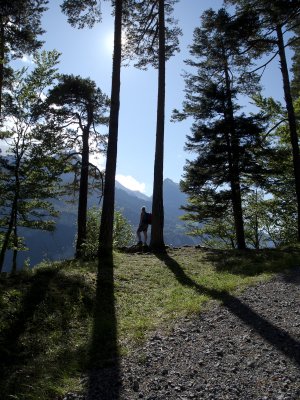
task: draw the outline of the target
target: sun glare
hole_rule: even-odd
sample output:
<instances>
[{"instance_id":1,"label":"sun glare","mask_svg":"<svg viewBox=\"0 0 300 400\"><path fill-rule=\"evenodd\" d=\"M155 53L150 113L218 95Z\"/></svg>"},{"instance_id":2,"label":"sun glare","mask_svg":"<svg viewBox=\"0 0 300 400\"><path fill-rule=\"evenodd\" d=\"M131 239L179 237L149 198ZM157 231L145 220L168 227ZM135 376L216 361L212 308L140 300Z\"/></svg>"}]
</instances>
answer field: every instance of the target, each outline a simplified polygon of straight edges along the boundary
<instances>
[{"instance_id":1,"label":"sun glare","mask_svg":"<svg viewBox=\"0 0 300 400\"><path fill-rule=\"evenodd\" d=\"M104 39L104 41L105 49L111 53L113 52L114 40L114 32L110 32L108 33L107 33ZM124 44L126 40L126 37L125 33L122 33L122 43Z\"/></svg>"},{"instance_id":2,"label":"sun glare","mask_svg":"<svg viewBox=\"0 0 300 400\"><path fill-rule=\"evenodd\" d=\"M110 51L111 52L113 51L114 39L114 34L113 32L109 32L106 36L104 40L106 50Z\"/></svg>"}]
</instances>

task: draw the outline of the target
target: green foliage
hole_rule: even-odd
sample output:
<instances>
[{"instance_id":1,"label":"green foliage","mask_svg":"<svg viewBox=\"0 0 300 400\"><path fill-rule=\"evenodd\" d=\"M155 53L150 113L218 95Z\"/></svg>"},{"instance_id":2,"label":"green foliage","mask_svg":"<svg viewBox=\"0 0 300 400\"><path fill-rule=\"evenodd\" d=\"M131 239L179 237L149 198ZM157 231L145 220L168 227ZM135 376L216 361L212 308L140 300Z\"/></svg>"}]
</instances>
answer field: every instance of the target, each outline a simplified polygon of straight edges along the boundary
<instances>
[{"instance_id":1,"label":"green foliage","mask_svg":"<svg viewBox=\"0 0 300 400\"><path fill-rule=\"evenodd\" d=\"M180 121L189 117L194 119L190 134L187 138L186 149L196 154L194 158L186 163L184 177L181 183L182 188L190 197L189 204L182 208L188 212L186 219L190 217L193 222L209 224L206 228L201 225L200 232L202 236L211 235L210 240L215 241L219 232L220 243L224 241L231 246L237 245L240 249L245 247L242 197L251 189L251 185L264 183L268 171L265 164L267 142L262 147L262 138L267 120L259 114L247 116L240 112L239 95L253 95L259 88L257 76L248 73L252 63L250 53L245 51L245 35L253 20L229 15L225 8L216 12L210 9L202 15L202 26L194 30L194 40L189 53L194 57L186 62L196 71L185 75L186 89L186 99L183 104L183 111L174 110L173 119ZM230 232L235 229L236 237L233 241ZM227 226L231 221L232 227Z\"/></svg>"},{"instance_id":2,"label":"green foliage","mask_svg":"<svg viewBox=\"0 0 300 400\"><path fill-rule=\"evenodd\" d=\"M100 3L96 0L86 0L83 2L80 0L64 0L60 6L63 13L67 15L69 24L74 27L79 27L77 28L82 29L86 26L90 28L97 22L101 21L101 14Z\"/></svg>"},{"instance_id":3,"label":"green foliage","mask_svg":"<svg viewBox=\"0 0 300 400\"><path fill-rule=\"evenodd\" d=\"M0 228L5 238L2 243L0 269L2 268L6 248L18 242L17 228L24 227L33 229L54 230L54 218L57 214L53 206L49 200L57 195L59 176L63 170L62 162L56 156L57 151L56 142L52 140L53 136L41 135L40 132L45 123L42 113L37 111L44 108L45 92L57 76L56 66L58 62L59 53L55 51L49 52L44 52L35 55L35 67L30 73L25 69L14 72L14 80L9 89L3 93L3 117L2 140L6 140L7 149L5 155L0 155L0 186L4 194L0 201L1 219Z\"/></svg>"},{"instance_id":4,"label":"green foliage","mask_svg":"<svg viewBox=\"0 0 300 400\"><path fill-rule=\"evenodd\" d=\"M87 215L87 236L85 241L82 246L83 250L82 253L82 257L87 260L96 259L99 245L98 239L101 217L101 210L95 207L94 208L89 209ZM116 248L130 245L134 242L134 237L131 226L122 214L121 211L116 210L114 214L113 239L113 246Z\"/></svg>"},{"instance_id":5,"label":"green foliage","mask_svg":"<svg viewBox=\"0 0 300 400\"><path fill-rule=\"evenodd\" d=\"M38 36L45 33L41 26L41 19L42 15L46 9L47 0L1 0L0 7L0 49L2 58L0 65L0 80L1 84L0 91L0 111L2 100L2 90L10 85L13 74L13 69L8 65L11 60L20 58L24 55L32 54L41 47L43 42L39 40Z\"/></svg>"},{"instance_id":6,"label":"green foliage","mask_svg":"<svg viewBox=\"0 0 300 400\"><path fill-rule=\"evenodd\" d=\"M6 51L10 50L10 57L17 58L22 57L23 54L29 54L41 47L42 42L38 40L38 36L45 32L41 27L41 19L43 12L46 11L47 0L26 0L22 1L16 0L2 0L0 8L1 18L1 24L3 28L2 32L4 36L1 40Z\"/></svg>"},{"instance_id":7,"label":"green foliage","mask_svg":"<svg viewBox=\"0 0 300 400\"><path fill-rule=\"evenodd\" d=\"M122 53L123 59L136 60L135 66L142 69L147 69L148 64L158 68L159 46L159 1L146 1L142 2L135 0L127 0L127 7L125 11L125 17L123 23L126 40L123 46ZM165 14L165 59L167 60L179 51L179 42L178 38L182 33L172 15L174 10L174 5L179 0L164 0Z\"/></svg>"},{"instance_id":8,"label":"green foliage","mask_svg":"<svg viewBox=\"0 0 300 400\"><path fill-rule=\"evenodd\" d=\"M296 240L297 234L295 223L297 219L297 203L294 179L292 153L287 114L280 103L271 98L264 98L261 96L256 96L254 100L256 105L261 108L261 112L270 120L270 128L265 136L265 140L271 140L272 144L273 150L269 155L266 163L272 173L265 183L264 187L268 194L268 198L259 205L260 210L265 233L269 241L276 246L292 243ZM294 103L296 114L299 108L297 99Z\"/></svg>"},{"instance_id":9,"label":"green foliage","mask_svg":"<svg viewBox=\"0 0 300 400\"><path fill-rule=\"evenodd\" d=\"M172 119L180 121L190 116L194 118L194 124L186 146L187 150L198 154L194 160L187 162L182 188L190 195L189 204L184 208L187 212L185 219L192 221L191 234L200 235L205 244L234 247L236 242L232 237L232 229L234 222L232 215L232 170L229 165L237 158L239 174L233 178L240 181L245 236L247 245L255 248L267 246L272 243L276 246L295 241L296 198L287 113L280 103L271 98L264 98L254 91L256 83L248 81L251 76L247 71L248 67L257 55L272 48L274 43L262 40L256 42L262 46L253 47L255 34L261 33L260 14L253 11L251 1L234 1L239 4L239 11L245 10L230 18L223 9L216 12L209 10L202 15L202 27L195 30L191 54L195 57L187 63L197 69L197 74L186 74L187 93L182 112L175 110ZM236 101L238 94L249 94L261 111L258 115L247 117L238 114L239 106ZM230 70L231 97L233 112L233 120L227 119L230 112L228 106L228 89L225 85L225 69L226 63ZM275 12L276 6L269 7L265 1L258 1L265 6L265 13ZM261 194L260 200L256 199L254 194L258 187ZM237 153L233 152L235 143L238 149ZM243 32L239 32L242 25Z\"/></svg>"},{"instance_id":10,"label":"green foliage","mask_svg":"<svg viewBox=\"0 0 300 400\"><path fill-rule=\"evenodd\" d=\"M105 148L105 143L106 135L96 131L99 125L108 125L109 98L96 86L95 82L88 78L82 78L79 76L60 74L58 77L58 82L49 92L46 103L51 107L47 115L49 125L56 130L58 136L62 136L61 142L64 151L74 152L75 148L79 147L79 152L82 152L82 141L84 140L79 138L77 132L79 128L84 133L86 130L92 146L90 146L90 154L103 151ZM70 128L71 121L74 127Z\"/></svg>"},{"instance_id":11,"label":"green foliage","mask_svg":"<svg viewBox=\"0 0 300 400\"><path fill-rule=\"evenodd\" d=\"M279 190L271 198L271 194L266 195L264 191L254 190L244 194L243 199L245 231L245 239L248 248L260 249L259 248L278 247L296 242L297 234L295 223L297 210L295 204L295 199L290 193L286 193L283 188L282 194ZM188 212L181 218L187 222L187 234L201 239L201 244L210 248L229 249L237 247L234 228L234 222L231 214L225 210L223 212L216 206L215 212L213 212L213 204L210 205L211 212L204 218L203 214L199 216L198 212L201 208L199 197L190 197L188 204L184 209ZM198 223L200 218L203 223Z\"/></svg>"},{"instance_id":12,"label":"green foliage","mask_svg":"<svg viewBox=\"0 0 300 400\"><path fill-rule=\"evenodd\" d=\"M84 79L79 76L67 75L60 75L57 84L49 92L47 103L50 107L50 111L47 116L49 125L53 127L58 137L57 141L61 143L60 152L63 158L66 153L68 159L73 159L72 165L75 167L80 164L80 180L79 189L77 238L76 251L76 255L80 257L81 245L85 241L86 231L86 222L87 202L89 182L89 174L93 171L98 171L92 175L100 177L101 184L103 180L103 173L95 166L90 164L90 155L95 154L104 153L106 146L106 135L102 134L98 131L99 125L108 124L108 117L106 116L109 106L109 99L96 85L91 79Z\"/></svg>"},{"instance_id":13,"label":"green foliage","mask_svg":"<svg viewBox=\"0 0 300 400\"><path fill-rule=\"evenodd\" d=\"M300 7L299 1L295 0L288 1L280 0L272 2L264 0L259 0L254 3L249 0L226 0L227 3L236 5L236 14L241 15L248 15L250 13L256 16L259 23L255 26L251 35L249 35L247 40L249 47L256 50L256 56L260 58L272 51L273 55L262 66L257 68L266 68L269 63L274 59L277 54L279 55L280 68L282 77L286 111L288 122L288 128L291 153L293 166L294 190L296 193L297 215L296 221L298 234L298 242L300 239L300 177L299 172L300 168L298 124L297 118L294 107L293 100L297 95L298 77L294 75L294 82L291 86L287 62L287 47L292 46L295 51L292 69L296 75L298 71L298 42ZM291 36L291 32L296 33L296 38ZM268 50L265 45L269 46Z\"/></svg>"},{"instance_id":14,"label":"green foliage","mask_svg":"<svg viewBox=\"0 0 300 400\"><path fill-rule=\"evenodd\" d=\"M236 243L233 218L229 216L219 217L216 216L207 220L204 224L199 224L196 220L194 223L190 221L195 220L195 215L188 214L183 218L190 222L187 225L188 230L187 234L193 236L201 238L201 245L212 248L225 249L236 248Z\"/></svg>"},{"instance_id":15,"label":"green foliage","mask_svg":"<svg viewBox=\"0 0 300 400\"><path fill-rule=\"evenodd\" d=\"M114 230L113 241L114 247L122 247L131 245L134 242L135 236L132 231L132 228L128 221L126 220L121 211L115 211L114 218Z\"/></svg>"},{"instance_id":16,"label":"green foliage","mask_svg":"<svg viewBox=\"0 0 300 400\"><path fill-rule=\"evenodd\" d=\"M300 46L299 39L300 29L299 25L295 25L294 28L295 37L293 38L294 40L292 44L292 49L293 47L294 54L292 58L292 66L293 78L291 86L294 99L298 99L300 96Z\"/></svg>"}]
</instances>

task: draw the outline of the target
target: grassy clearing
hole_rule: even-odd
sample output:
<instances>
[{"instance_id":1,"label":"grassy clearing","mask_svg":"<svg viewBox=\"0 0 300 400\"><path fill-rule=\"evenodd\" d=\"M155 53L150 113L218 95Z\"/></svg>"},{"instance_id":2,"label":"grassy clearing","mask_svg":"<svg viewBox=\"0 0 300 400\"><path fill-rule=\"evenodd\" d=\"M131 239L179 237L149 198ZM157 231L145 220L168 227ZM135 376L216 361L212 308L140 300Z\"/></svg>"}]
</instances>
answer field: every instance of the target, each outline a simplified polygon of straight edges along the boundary
<instances>
[{"instance_id":1,"label":"grassy clearing","mask_svg":"<svg viewBox=\"0 0 300 400\"><path fill-rule=\"evenodd\" d=\"M192 248L183 248L179 250L169 250L167 255L114 253L114 267L112 276L111 267L106 261L101 262L102 278L97 282L97 263L82 263L74 261L41 265L32 271L25 271L12 276L0 276L0 392L3 399L36 400L59 399L68 391L76 392L82 389L80 377L98 357L102 363L110 357L128 354L133 347L141 343L150 332L158 328L167 330L178 317L198 312L209 299L217 299L216 293L226 292L233 293L257 282L269 278L272 274L300 264L300 247L278 250L246 251L211 251Z\"/></svg>"}]
</instances>

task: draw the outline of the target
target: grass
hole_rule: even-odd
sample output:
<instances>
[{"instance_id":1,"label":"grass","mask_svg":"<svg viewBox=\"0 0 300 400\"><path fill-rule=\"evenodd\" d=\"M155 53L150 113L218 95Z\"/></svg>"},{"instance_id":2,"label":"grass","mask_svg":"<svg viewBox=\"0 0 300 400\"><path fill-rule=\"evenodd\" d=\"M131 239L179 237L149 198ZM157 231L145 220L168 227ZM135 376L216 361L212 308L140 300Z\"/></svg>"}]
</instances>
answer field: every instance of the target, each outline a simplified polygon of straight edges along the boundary
<instances>
[{"instance_id":1,"label":"grass","mask_svg":"<svg viewBox=\"0 0 300 400\"><path fill-rule=\"evenodd\" d=\"M218 251L189 248L169 250L166 255L114 253L112 270L110 261L102 261L100 265L101 277L97 278L97 264L93 262L66 261L58 263L44 264L34 269L0 277L0 387L1 399L35 400L60 399L68 391L82 391L81 376L93 365L100 366L120 355L126 355L156 329L169 329L176 319L199 312L210 299L220 300L222 292L235 293L245 287L267 279L274 274L300 264L300 247L278 250L244 251Z\"/></svg>"}]
</instances>

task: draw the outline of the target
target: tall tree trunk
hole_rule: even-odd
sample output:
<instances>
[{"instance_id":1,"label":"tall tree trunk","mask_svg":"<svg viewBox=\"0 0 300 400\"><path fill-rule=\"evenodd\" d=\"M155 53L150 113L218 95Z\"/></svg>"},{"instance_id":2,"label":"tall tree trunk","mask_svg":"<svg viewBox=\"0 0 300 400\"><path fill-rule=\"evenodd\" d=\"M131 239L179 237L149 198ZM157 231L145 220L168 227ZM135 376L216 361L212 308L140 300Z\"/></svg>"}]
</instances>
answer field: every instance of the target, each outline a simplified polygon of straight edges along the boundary
<instances>
[{"instance_id":1,"label":"tall tree trunk","mask_svg":"<svg viewBox=\"0 0 300 400\"><path fill-rule=\"evenodd\" d=\"M231 198L235 228L235 233L237 244L238 249L246 249L245 239L243 218L240 186L240 182L235 160L234 160L232 140L227 132L226 134L227 149L230 180Z\"/></svg>"},{"instance_id":2,"label":"tall tree trunk","mask_svg":"<svg viewBox=\"0 0 300 400\"><path fill-rule=\"evenodd\" d=\"M164 224L163 188L163 175L164 153L164 133L165 111L165 63L166 65L165 56L165 18L164 14L165 10L165 0L159 0L159 57L158 80L158 90L157 113L156 138L154 173L152 215L151 246L154 251L164 251L165 247L163 234Z\"/></svg>"},{"instance_id":3,"label":"tall tree trunk","mask_svg":"<svg viewBox=\"0 0 300 400\"><path fill-rule=\"evenodd\" d=\"M228 135L228 142L227 142L229 158L229 168L231 193L233 211L237 244L238 249L246 249L243 215L240 184L239 165L239 142L236 133L234 118L233 107L231 95L231 89L229 73L226 61L225 63L226 97L227 95L226 104L227 111L226 116L230 132Z\"/></svg>"},{"instance_id":4,"label":"tall tree trunk","mask_svg":"<svg viewBox=\"0 0 300 400\"><path fill-rule=\"evenodd\" d=\"M4 75L4 58L5 54L4 49L4 28L3 21L4 20L0 19L0 25L1 23L0 30L0 123L1 125L2 113L2 95L3 91Z\"/></svg>"},{"instance_id":5,"label":"tall tree trunk","mask_svg":"<svg viewBox=\"0 0 300 400\"><path fill-rule=\"evenodd\" d=\"M114 205L115 205L115 180L117 156L118 132L120 97L120 83L121 61L121 48L122 26L122 20L123 0L115 0L115 15L114 38L114 48L113 59L112 78L111 101L108 141L106 165L104 189L103 202L99 238L99 248L98 253L100 258L101 255L112 255L113 239Z\"/></svg>"},{"instance_id":6,"label":"tall tree trunk","mask_svg":"<svg viewBox=\"0 0 300 400\"><path fill-rule=\"evenodd\" d=\"M13 236L14 244L13 256L12 265L12 272L13 274L16 273L17 269L17 262L18 248L18 244L17 227L17 215L15 212L14 221L14 238Z\"/></svg>"},{"instance_id":7,"label":"tall tree trunk","mask_svg":"<svg viewBox=\"0 0 300 400\"><path fill-rule=\"evenodd\" d=\"M4 265L5 256L8 246L12 231L13 231L14 213L15 205L17 200L15 195L15 197L10 214L10 217L6 233L5 234L0 254L0 271L1 273Z\"/></svg>"},{"instance_id":8,"label":"tall tree trunk","mask_svg":"<svg viewBox=\"0 0 300 400\"><path fill-rule=\"evenodd\" d=\"M83 146L82 151L82 159L80 180L79 199L78 207L77 224L77 231L76 254L76 258L80 258L82 253L82 246L86 239L86 232L87 210L88 188L89 157L89 136L90 124L87 124L83 130L83 137L82 142Z\"/></svg>"},{"instance_id":9,"label":"tall tree trunk","mask_svg":"<svg viewBox=\"0 0 300 400\"><path fill-rule=\"evenodd\" d=\"M276 28L280 61L280 65L282 74L283 82L283 86L289 125L290 137L292 148L293 162L295 181L295 186L297 202L297 230L298 234L297 237L298 243L300 240L300 161L297 128L294 108L292 99L290 83L288 70L286 58L284 42L282 30L281 26L277 25Z\"/></svg>"},{"instance_id":10,"label":"tall tree trunk","mask_svg":"<svg viewBox=\"0 0 300 400\"><path fill-rule=\"evenodd\" d=\"M15 169L15 188L14 197L12 203L10 215L6 233L5 233L0 254L0 272L2 272L3 267L6 253L12 233L14 228L14 224L17 223L18 205L20 186L19 177L19 173L20 159L18 156Z\"/></svg>"}]
</instances>

